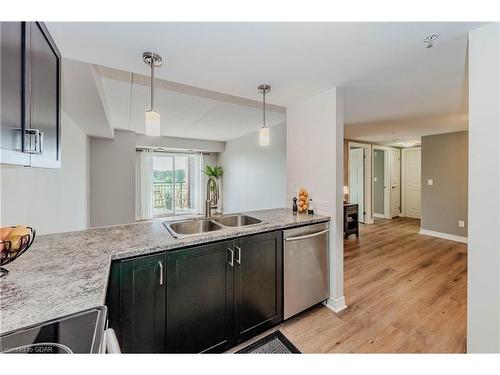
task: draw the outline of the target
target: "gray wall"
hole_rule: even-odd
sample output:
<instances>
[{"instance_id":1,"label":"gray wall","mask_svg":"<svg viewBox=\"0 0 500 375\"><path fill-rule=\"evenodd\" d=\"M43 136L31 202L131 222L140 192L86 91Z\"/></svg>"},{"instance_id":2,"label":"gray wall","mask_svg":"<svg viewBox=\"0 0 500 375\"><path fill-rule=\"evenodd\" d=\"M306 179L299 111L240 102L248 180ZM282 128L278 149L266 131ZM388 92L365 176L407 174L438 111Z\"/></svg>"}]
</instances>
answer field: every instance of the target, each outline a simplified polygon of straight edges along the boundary
<instances>
[{"instance_id":1,"label":"gray wall","mask_svg":"<svg viewBox=\"0 0 500 375\"><path fill-rule=\"evenodd\" d=\"M90 138L90 227L122 224L135 222L135 162L136 136L135 132L115 130L115 139Z\"/></svg>"},{"instance_id":2,"label":"gray wall","mask_svg":"<svg viewBox=\"0 0 500 375\"><path fill-rule=\"evenodd\" d=\"M114 130L115 139L90 138L90 227L124 224L135 222L135 207L136 203L135 194L135 173L136 147L161 147L175 150L186 149L210 151L210 155L204 157L205 164L214 165L218 164L218 153L213 151L224 150L224 142L208 141L166 137L150 137L138 135L134 132L122 130Z\"/></svg>"},{"instance_id":3,"label":"gray wall","mask_svg":"<svg viewBox=\"0 0 500 375\"><path fill-rule=\"evenodd\" d=\"M271 146L261 147L258 142L258 131L226 142L225 151L220 154L220 162L224 169L223 184L223 212L232 212L271 208L280 208L285 206L286 198L286 123L270 127Z\"/></svg>"},{"instance_id":4,"label":"gray wall","mask_svg":"<svg viewBox=\"0 0 500 375\"><path fill-rule=\"evenodd\" d=\"M468 195L468 131L422 137L421 153L422 157L422 167L421 225L423 229L467 237L467 222L465 228L458 228L458 220L467 220ZM433 186L428 186L428 179L433 179Z\"/></svg>"},{"instance_id":5,"label":"gray wall","mask_svg":"<svg viewBox=\"0 0 500 375\"><path fill-rule=\"evenodd\" d=\"M385 151L383 150L374 150L373 154L374 156L373 162L374 168L373 174L374 178L373 189L373 197L374 213L380 214L384 215L384 190L385 168L385 157L384 159ZM377 181L374 181L376 177Z\"/></svg>"},{"instance_id":6,"label":"gray wall","mask_svg":"<svg viewBox=\"0 0 500 375\"><path fill-rule=\"evenodd\" d=\"M87 229L89 218L89 191L88 182L89 160L89 146L88 137L70 117L63 110L62 115L61 140L62 163L60 169L33 168L18 166L0 165L0 172L1 200L0 221L2 226L22 224L34 227L38 234L45 234Z\"/></svg>"}]
</instances>

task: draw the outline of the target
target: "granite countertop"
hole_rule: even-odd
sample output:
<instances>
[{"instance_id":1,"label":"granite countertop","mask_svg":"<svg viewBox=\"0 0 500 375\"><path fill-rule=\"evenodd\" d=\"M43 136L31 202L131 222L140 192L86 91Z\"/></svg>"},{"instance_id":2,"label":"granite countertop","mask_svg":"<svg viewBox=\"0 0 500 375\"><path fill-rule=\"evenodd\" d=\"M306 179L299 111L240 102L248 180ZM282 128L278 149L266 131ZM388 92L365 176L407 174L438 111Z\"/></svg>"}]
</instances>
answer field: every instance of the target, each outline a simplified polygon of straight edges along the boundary
<instances>
[{"instance_id":1,"label":"granite countertop","mask_svg":"<svg viewBox=\"0 0 500 375\"><path fill-rule=\"evenodd\" d=\"M249 227L226 229L193 237L173 238L163 225L163 220L155 220L125 225L98 228L81 231L38 236L29 250L15 261L5 267L10 271L8 275L0 280L0 329L1 333L101 305L105 304L106 290L111 261L146 254L170 250L252 234L319 222L329 221L329 217L319 215L295 214L289 209L271 209L244 213L262 220L262 224Z\"/></svg>"}]
</instances>

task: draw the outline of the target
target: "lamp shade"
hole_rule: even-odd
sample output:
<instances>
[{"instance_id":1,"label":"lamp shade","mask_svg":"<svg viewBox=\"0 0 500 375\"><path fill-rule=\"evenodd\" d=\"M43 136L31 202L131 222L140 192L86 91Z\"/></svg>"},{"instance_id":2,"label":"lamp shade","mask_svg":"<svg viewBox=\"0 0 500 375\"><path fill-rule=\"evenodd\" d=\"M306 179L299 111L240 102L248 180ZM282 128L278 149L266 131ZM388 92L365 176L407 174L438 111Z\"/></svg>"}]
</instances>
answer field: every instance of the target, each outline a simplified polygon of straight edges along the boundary
<instances>
[{"instance_id":1,"label":"lamp shade","mask_svg":"<svg viewBox=\"0 0 500 375\"><path fill-rule=\"evenodd\" d=\"M263 127L259 129L259 145L262 146L269 146L270 144L270 132L269 128L265 127Z\"/></svg>"},{"instance_id":2,"label":"lamp shade","mask_svg":"<svg viewBox=\"0 0 500 375\"><path fill-rule=\"evenodd\" d=\"M160 136L160 115L159 113L152 110L149 110L145 112L145 121L146 135L151 136Z\"/></svg>"},{"instance_id":3,"label":"lamp shade","mask_svg":"<svg viewBox=\"0 0 500 375\"><path fill-rule=\"evenodd\" d=\"M348 195L349 194L349 190L348 186L344 186L343 189L343 193L344 195Z\"/></svg>"}]
</instances>

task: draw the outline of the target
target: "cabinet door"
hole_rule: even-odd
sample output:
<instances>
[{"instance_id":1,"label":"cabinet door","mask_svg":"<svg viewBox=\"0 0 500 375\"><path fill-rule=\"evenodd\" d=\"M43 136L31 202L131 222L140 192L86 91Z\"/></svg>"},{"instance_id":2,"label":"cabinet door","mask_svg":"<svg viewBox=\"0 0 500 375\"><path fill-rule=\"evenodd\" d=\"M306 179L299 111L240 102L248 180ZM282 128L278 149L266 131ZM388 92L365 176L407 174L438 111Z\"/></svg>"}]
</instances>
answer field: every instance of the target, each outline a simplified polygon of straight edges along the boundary
<instances>
[{"instance_id":1,"label":"cabinet door","mask_svg":"<svg viewBox=\"0 0 500 375\"><path fill-rule=\"evenodd\" d=\"M219 243L183 250L167 254L167 352L175 353L221 352L231 346L233 329L233 294L232 285L233 267L231 263L233 247L232 241Z\"/></svg>"},{"instance_id":2,"label":"cabinet door","mask_svg":"<svg viewBox=\"0 0 500 375\"><path fill-rule=\"evenodd\" d=\"M165 352L165 318L166 296L166 280L165 253L158 255L146 256L129 260L121 261L121 289L122 309L121 314L122 318L121 333L122 340L121 345L122 351L126 353L160 353Z\"/></svg>"},{"instance_id":3,"label":"cabinet door","mask_svg":"<svg viewBox=\"0 0 500 375\"><path fill-rule=\"evenodd\" d=\"M282 321L283 302L282 297L283 280L282 243L282 232L272 232L246 237L235 241L235 272L234 277L235 321L237 341L240 342L269 328Z\"/></svg>"},{"instance_id":4,"label":"cabinet door","mask_svg":"<svg viewBox=\"0 0 500 375\"><path fill-rule=\"evenodd\" d=\"M28 56L27 78L29 94L26 109L26 118L30 128L25 135L26 139L25 144L31 153L31 165L37 167L60 168L60 79L60 54L44 24L39 22L29 22L27 34Z\"/></svg>"},{"instance_id":5,"label":"cabinet door","mask_svg":"<svg viewBox=\"0 0 500 375\"><path fill-rule=\"evenodd\" d=\"M30 155L22 152L22 138L24 126L23 113L23 74L24 22L1 22L0 34L1 44L1 92L0 96L1 100L0 147L1 151L0 156L0 162L3 163L29 166L30 162Z\"/></svg>"}]
</instances>

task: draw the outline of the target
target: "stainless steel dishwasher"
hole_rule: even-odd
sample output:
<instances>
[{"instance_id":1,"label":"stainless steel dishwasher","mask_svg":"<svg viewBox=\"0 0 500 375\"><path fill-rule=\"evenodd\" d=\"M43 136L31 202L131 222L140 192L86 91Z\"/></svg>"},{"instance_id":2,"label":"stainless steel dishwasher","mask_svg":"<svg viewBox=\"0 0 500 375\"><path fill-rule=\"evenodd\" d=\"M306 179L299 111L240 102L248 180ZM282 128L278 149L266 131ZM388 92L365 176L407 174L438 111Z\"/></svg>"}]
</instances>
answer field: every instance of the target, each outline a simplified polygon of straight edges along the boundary
<instances>
[{"instance_id":1,"label":"stainless steel dishwasher","mask_svg":"<svg viewBox=\"0 0 500 375\"><path fill-rule=\"evenodd\" d=\"M294 315L299 313L310 307L327 299L329 290L328 261L329 235L329 223L321 223L290 229L284 231L284 319L288 319Z\"/></svg>"}]
</instances>

